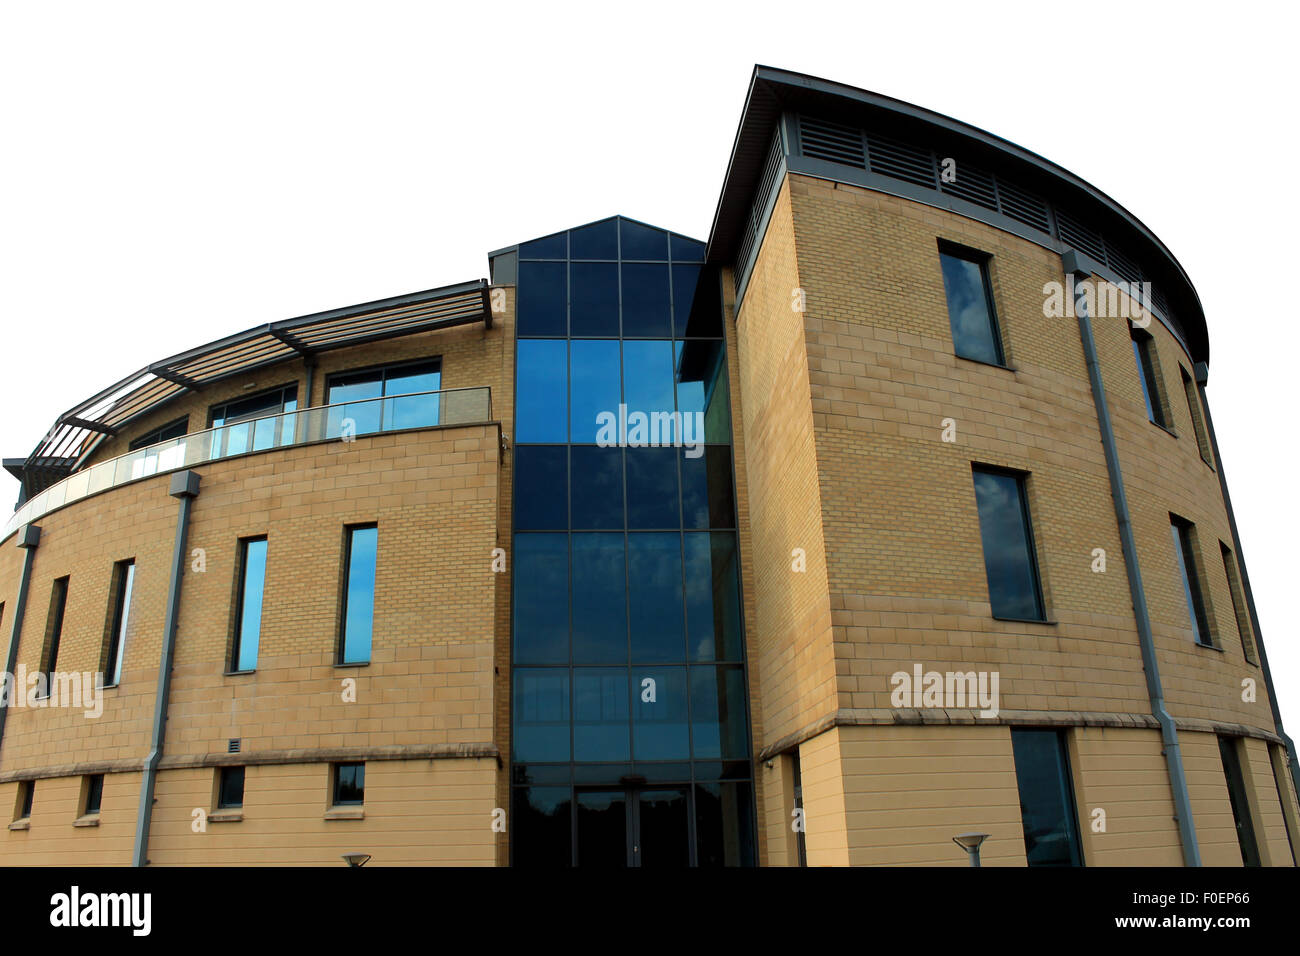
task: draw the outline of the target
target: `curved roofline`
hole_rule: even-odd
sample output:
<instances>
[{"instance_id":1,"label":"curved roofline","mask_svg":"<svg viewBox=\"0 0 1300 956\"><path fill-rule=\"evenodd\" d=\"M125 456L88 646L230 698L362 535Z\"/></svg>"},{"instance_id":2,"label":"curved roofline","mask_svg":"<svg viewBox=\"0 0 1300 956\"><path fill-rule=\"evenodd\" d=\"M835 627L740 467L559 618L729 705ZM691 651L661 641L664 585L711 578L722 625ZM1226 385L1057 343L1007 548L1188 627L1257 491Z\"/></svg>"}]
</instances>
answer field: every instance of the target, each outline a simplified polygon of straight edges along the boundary
<instances>
[{"instance_id":1,"label":"curved roofline","mask_svg":"<svg viewBox=\"0 0 1300 956\"><path fill-rule=\"evenodd\" d=\"M1167 274L1161 278L1175 277L1176 283L1164 283L1179 305L1178 318L1185 328L1195 361L1208 362L1208 336L1203 307L1189 275L1166 245L1137 217L1104 192L1059 165L1008 140L973 125L902 100L801 73L756 64L710 232L707 261L729 263L734 256L758 177L776 125L785 111L815 110L822 119L869 118L879 126L923 126L947 139L957 139L981 153L986 161L998 156L1003 166L1014 166L1076 202L1081 198L1111 220L1117 220L1160 256Z\"/></svg>"}]
</instances>

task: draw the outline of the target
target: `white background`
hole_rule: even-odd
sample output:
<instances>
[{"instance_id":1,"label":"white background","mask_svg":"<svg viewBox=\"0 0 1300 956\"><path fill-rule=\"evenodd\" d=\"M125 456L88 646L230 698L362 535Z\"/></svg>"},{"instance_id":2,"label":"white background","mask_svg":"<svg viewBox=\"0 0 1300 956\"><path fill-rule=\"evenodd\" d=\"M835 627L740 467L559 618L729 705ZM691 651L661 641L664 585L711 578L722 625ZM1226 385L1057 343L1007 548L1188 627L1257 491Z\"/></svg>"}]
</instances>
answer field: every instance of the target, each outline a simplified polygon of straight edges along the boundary
<instances>
[{"instance_id":1,"label":"white background","mask_svg":"<svg viewBox=\"0 0 1300 956\"><path fill-rule=\"evenodd\" d=\"M486 251L618 212L706 240L754 63L812 74L910 101L985 128L1063 165L1117 199L1166 242L1194 280L1208 316L1212 350L1209 395L1283 711L1293 733L1300 733L1300 654L1296 647L1296 363L1300 347L1296 311L1296 13L1281 4L1109 3L668 3L568 5L552 3L119 3L5 2L0 37L0 456L28 455L57 414L150 361L261 323L487 275ZM4 509L17 495L17 483L0 476Z\"/></svg>"}]
</instances>

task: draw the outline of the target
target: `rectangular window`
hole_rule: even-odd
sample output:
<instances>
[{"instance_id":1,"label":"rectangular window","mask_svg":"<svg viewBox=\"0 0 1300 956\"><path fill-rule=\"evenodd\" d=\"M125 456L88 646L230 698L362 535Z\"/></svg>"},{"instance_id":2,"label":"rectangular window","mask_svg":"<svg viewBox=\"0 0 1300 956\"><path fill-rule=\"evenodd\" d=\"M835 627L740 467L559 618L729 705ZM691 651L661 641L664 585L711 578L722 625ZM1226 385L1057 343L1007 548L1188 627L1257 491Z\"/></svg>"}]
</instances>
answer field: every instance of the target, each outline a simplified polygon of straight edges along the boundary
<instances>
[{"instance_id":1,"label":"rectangular window","mask_svg":"<svg viewBox=\"0 0 1300 956\"><path fill-rule=\"evenodd\" d=\"M940 257L955 354L961 357L996 365L1005 365L1004 354L994 303L988 265L990 256L941 243Z\"/></svg>"},{"instance_id":2,"label":"rectangular window","mask_svg":"<svg viewBox=\"0 0 1300 956\"><path fill-rule=\"evenodd\" d=\"M253 671L257 665L264 592L267 554L267 538L261 537L240 540L239 546L237 587L231 669L235 671Z\"/></svg>"},{"instance_id":3,"label":"rectangular window","mask_svg":"<svg viewBox=\"0 0 1300 956\"><path fill-rule=\"evenodd\" d=\"M427 427L439 424L441 376L441 358L431 358L418 361L345 372L330 376L327 383L326 404L342 406L330 411L328 435L341 435L345 419L352 420L356 435L398 429Z\"/></svg>"},{"instance_id":4,"label":"rectangular window","mask_svg":"<svg viewBox=\"0 0 1300 956\"><path fill-rule=\"evenodd\" d=\"M1154 341L1149 334L1136 328L1130 327L1131 342L1139 375L1147 415L1151 422L1167 429L1170 425L1163 400L1163 390L1160 382L1158 360L1155 353Z\"/></svg>"},{"instance_id":5,"label":"rectangular window","mask_svg":"<svg viewBox=\"0 0 1300 956\"><path fill-rule=\"evenodd\" d=\"M1063 732L1041 729L1013 729L1011 733L1027 861L1029 866L1082 866L1083 862L1066 738Z\"/></svg>"},{"instance_id":6,"label":"rectangular window","mask_svg":"<svg viewBox=\"0 0 1300 956\"><path fill-rule=\"evenodd\" d=\"M220 769L218 786L217 809L235 809L242 808L244 791L245 775L245 767L224 767Z\"/></svg>"},{"instance_id":7,"label":"rectangular window","mask_svg":"<svg viewBox=\"0 0 1300 956\"><path fill-rule=\"evenodd\" d=\"M104 686L114 687L120 684L132 596L135 564L133 558L115 563L111 580L111 601L104 650L102 656L102 672Z\"/></svg>"},{"instance_id":8,"label":"rectangular window","mask_svg":"<svg viewBox=\"0 0 1300 956\"><path fill-rule=\"evenodd\" d=\"M1024 475L1000 470L974 467L973 474L992 613L994 617L1038 621L1046 619L1027 497Z\"/></svg>"},{"instance_id":9,"label":"rectangular window","mask_svg":"<svg viewBox=\"0 0 1300 956\"><path fill-rule=\"evenodd\" d=\"M371 651L377 556L377 525L351 526L345 529L346 546L344 560L343 601L340 640L340 663L361 663L369 661Z\"/></svg>"},{"instance_id":10,"label":"rectangular window","mask_svg":"<svg viewBox=\"0 0 1300 956\"><path fill-rule=\"evenodd\" d=\"M64 618L69 580L66 576L53 582L45 636L41 659L41 673L44 678L44 688L38 686L38 697L43 698L49 697L58 655Z\"/></svg>"},{"instance_id":11,"label":"rectangular window","mask_svg":"<svg viewBox=\"0 0 1300 956\"><path fill-rule=\"evenodd\" d=\"M1237 739L1220 736L1218 741L1236 832L1244 866L1256 867L1261 865L1260 857L1254 831L1248 794L1238 752Z\"/></svg>"},{"instance_id":12,"label":"rectangular window","mask_svg":"<svg viewBox=\"0 0 1300 956\"><path fill-rule=\"evenodd\" d=\"M128 450L133 451L152 445L184 436L188 430L188 416L185 416L137 438L130 442Z\"/></svg>"},{"instance_id":13,"label":"rectangular window","mask_svg":"<svg viewBox=\"0 0 1300 956\"><path fill-rule=\"evenodd\" d=\"M1209 620L1208 609L1198 555L1197 540L1194 524L1171 514L1171 527L1176 560L1179 568L1184 594L1197 642L1204 646L1215 647Z\"/></svg>"},{"instance_id":14,"label":"rectangular window","mask_svg":"<svg viewBox=\"0 0 1300 956\"><path fill-rule=\"evenodd\" d=\"M19 782L15 811L14 821L26 820L30 818L33 804L35 780Z\"/></svg>"},{"instance_id":15,"label":"rectangular window","mask_svg":"<svg viewBox=\"0 0 1300 956\"><path fill-rule=\"evenodd\" d=\"M1252 628L1245 601L1243 589L1236 562L1232 552L1224 543L1220 542L1222 560L1233 606L1234 615L1238 628L1245 659L1251 664L1258 664Z\"/></svg>"},{"instance_id":16,"label":"rectangular window","mask_svg":"<svg viewBox=\"0 0 1300 956\"><path fill-rule=\"evenodd\" d=\"M213 428L211 454L214 458L260 450L291 443L294 437L295 416L282 415L297 408L297 384L292 383L255 395L214 405L209 412L209 428Z\"/></svg>"},{"instance_id":17,"label":"rectangular window","mask_svg":"<svg viewBox=\"0 0 1300 956\"><path fill-rule=\"evenodd\" d=\"M103 773L85 776L81 812L81 816L97 815L100 811L104 779Z\"/></svg>"},{"instance_id":18,"label":"rectangular window","mask_svg":"<svg viewBox=\"0 0 1300 956\"><path fill-rule=\"evenodd\" d=\"M1212 452L1199 400L1197 387L1191 376L1180 365L1180 373L1191 420L1196 438L1200 455L1207 465L1213 467Z\"/></svg>"},{"instance_id":19,"label":"rectangular window","mask_svg":"<svg viewBox=\"0 0 1300 956\"><path fill-rule=\"evenodd\" d=\"M333 806L355 806L364 804L364 785L365 767L364 763L335 764L333 784Z\"/></svg>"}]
</instances>

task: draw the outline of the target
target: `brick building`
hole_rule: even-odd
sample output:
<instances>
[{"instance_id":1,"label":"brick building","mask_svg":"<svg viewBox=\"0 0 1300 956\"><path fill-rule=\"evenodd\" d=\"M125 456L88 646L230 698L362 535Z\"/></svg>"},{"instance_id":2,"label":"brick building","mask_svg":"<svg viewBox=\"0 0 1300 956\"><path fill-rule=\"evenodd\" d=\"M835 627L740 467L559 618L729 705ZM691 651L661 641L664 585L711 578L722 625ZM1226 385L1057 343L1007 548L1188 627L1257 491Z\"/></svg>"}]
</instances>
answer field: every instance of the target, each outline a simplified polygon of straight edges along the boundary
<instances>
[{"instance_id":1,"label":"brick building","mask_svg":"<svg viewBox=\"0 0 1300 956\"><path fill-rule=\"evenodd\" d=\"M382 865L965 865L954 835L981 832L985 865L1295 865L1295 753L1282 728L1206 400L1209 334L1193 285L1161 241L1109 197L1050 162L971 126L895 100L795 73L756 69L707 244L617 216L489 253L491 278L270 324L155 362L72 408L28 457L4 461L23 491L0 541L0 620L11 683L0 721L0 864L335 864L357 852Z\"/></svg>"}]
</instances>

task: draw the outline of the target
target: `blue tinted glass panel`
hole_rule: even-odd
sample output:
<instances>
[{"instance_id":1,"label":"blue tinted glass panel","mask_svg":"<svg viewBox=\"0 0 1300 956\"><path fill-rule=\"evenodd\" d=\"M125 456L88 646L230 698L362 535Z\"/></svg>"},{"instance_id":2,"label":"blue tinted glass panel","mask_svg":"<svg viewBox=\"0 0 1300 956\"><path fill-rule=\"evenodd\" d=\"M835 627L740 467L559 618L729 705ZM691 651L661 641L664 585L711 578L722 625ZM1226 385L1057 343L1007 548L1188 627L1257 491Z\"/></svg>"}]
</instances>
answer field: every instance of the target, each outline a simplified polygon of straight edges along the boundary
<instances>
[{"instance_id":1,"label":"blue tinted glass panel","mask_svg":"<svg viewBox=\"0 0 1300 956\"><path fill-rule=\"evenodd\" d=\"M743 654L740 609L739 571L734 533L727 532L687 533L684 537L685 567L685 588L690 659L698 661L740 661Z\"/></svg>"},{"instance_id":2,"label":"blue tinted glass panel","mask_svg":"<svg viewBox=\"0 0 1300 956\"><path fill-rule=\"evenodd\" d=\"M640 422L640 443L644 444L649 442L650 417L654 412L669 413L674 412L672 341L624 341L623 346L624 388L625 401L628 407L628 443L637 443L638 435L635 430ZM634 419L635 413L640 413L644 419Z\"/></svg>"},{"instance_id":3,"label":"blue tinted glass panel","mask_svg":"<svg viewBox=\"0 0 1300 956\"><path fill-rule=\"evenodd\" d=\"M266 569L267 540L245 541L242 570L243 574L242 591L240 599L240 619L238 623L238 648L235 670L254 670L257 663Z\"/></svg>"},{"instance_id":4,"label":"blue tinted glass panel","mask_svg":"<svg viewBox=\"0 0 1300 956\"><path fill-rule=\"evenodd\" d=\"M384 429L422 428L438 424L440 396L436 394L411 394L435 392L441 387L440 366L436 363L423 363L419 365L402 367L388 372L384 384L384 394L388 396L399 395L408 397L393 398L383 403Z\"/></svg>"},{"instance_id":5,"label":"blue tinted glass panel","mask_svg":"<svg viewBox=\"0 0 1300 956\"><path fill-rule=\"evenodd\" d=\"M618 267L613 263L580 263L570 265L570 276L572 295L571 301L570 334L575 337L584 336L617 337L619 333L618 304L619 300Z\"/></svg>"},{"instance_id":6,"label":"blue tinted glass panel","mask_svg":"<svg viewBox=\"0 0 1300 956\"><path fill-rule=\"evenodd\" d=\"M621 220L621 257L625 260L667 260L668 254L667 233L661 230L646 226L627 220Z\"/></svg>"},{"instance_id":7,"label":"blue tinted glass panel","mask_svg":"<svg viewBox=\"0 0 1300 956\"><path fill-rule=\"evenodd\" d=\"M573 534L572 538L573 612L573 658L575 664L597 664L626 663L628 659L627 606L624 536L621 532Z\"/></svg>"},{"instance_id":8,"label":"blue tinted glass panel","mask_svg":"<svg viewBox=\"0 0 1300 956\"><path fill-rule=\"evenodd\" d=\"M623 333L624 337L671 337L672 333L668 268L667 264L623 263L622 268L622 299Z\"/></svg>"},{"instance_id":9,"label":"blue tinted glass panel","mask_svg":"<svg viewBox=\"0 0 1300 956\"><path fill-rule=\"evenodd\" d=\"M705 254L705 244L674 234L670 235L672 258L677 261L703 261Z\"/></svg>"},{"instance_id":10,"label":"blue tinted glass panel","mask_svg":"<svg viewBox=\"0 0 1300 956\"><path fill-rule=\"evenodd\" d=\"M748 756L747 697L742 667L737 666L693 666L690 674L693 751L696 759L743 759Z\"/></svg>"},{"instance_id":11,"label":"blue tinted glass panel","mask_svg":"<svg viewBox=\"0 0 1300 956\"><path fill-rule=\"evenodd\" d=\"M526 868L553 868L570 866L572 857L571 834L571 792L568 786L558 787L517 787L512 790L510 825L511 835L511 866Z\"/></svg>"},{"instance_id":12,"label":"blue tinted glass panel","mask_svg":"<svg viewBox=\"0 0 1300 956\"><path fill-rule=\"evenodd\" d=\"M570 258L578 260L597 259L618 259L618 223L616 219L610 219L570 231Z\"/></svg>"},{"instance_id":13,"label":"blue tinted glass panel","mask_svg":"<svg viewBox=\"0 0 1300 956\"><path fill-rule=\"evenodd\" d=\"M672 270L675 333L677 337L699 337L718 338L722 336L722 306L717 269L702 269L698 266L684 265L673 265Z\"/></svg>"},{"instance_id":14,"label":"blue tinted glass panel","mask_svg":"<svg viewBox=\"0 0 1300 956\"><path fill-rule=\"evenodd\" d=\"M681 542L681 533L630 533L628 539L629 615L631 623L632 658L634 663L685 660Z\"/></svg>"},{"instance_id":15,"label":"blue tinted glass panel","mask_svg":"<svg viewBox=\"0 0 1300 956\"><path fill-rule=\"evenodd\" d=\"M568 296L566 263L548 263L520 262L517 288L517 335L521 337L550 336L566 336Z\"/></svg>"},{"instance_id":16,"label":"blue tinted glass panel","mask_svg":"<svg viewBox=\"0 0 1300 956\"><path fill-rule=\"evenodd\" d=\"M540 533L521 533L514 536L514 660L520 664L568 663L569 603L568 534Z\"/></svg>"},{"instance_id":17,"label":"blue tinted glass panel","mask_svg":"<svg viewBox=\"0 0 1300 956\"><path fill-rule=\"evenodd\" d=\"M1029 866L1081 866L1081 860L1071 781L1063 740L1056 731L1013 729L1011 733L1027 861Z\"/></svg>"},{"instance_id":18,"label":"blue tinted glass panel","mask_svg":"<svg viewBox=\"0 0 1300 956\"><path fill-rule=\"evenodd\" d=\"M349 529L350 543L347 574L342 659L344 663L364 662L370 659L372 636L377 549L377 527Z\"/></svg>"},{"instance_id":19,"label":"blue tinted glass panel","mask_svg":"<svg viewBox=\"0 0 1300 956\"><path fill-rule=\"evenodd\" d=\"M1032 536L1023 497L1023 483L1019 477L1005 473L975 470L974 479L992 614L997 617L1038 620L1044 616L1032 548Z\"/></svg>"},{"instance_id":20,"label":"blue tinted glass panel","mask_svg":"<svg viewBox=\"0 0 1300 956\"><path fill-rule=\"evenodd\" d=\"M693 340L675 343L678 404L682 412L684 433L695 441L700 441L699 431L702 423L704 441L725 443L730 441L730 409L724 346L721 341Z\"/></svg>"},{"instance_id":21,"label":"blue tinted glass panel","mask_svg":"<svg viewBox=\"0 0 1300 956\"><path fill-rule=\"evenodd\" d=\"M632 671L633 717L633 755L635 760L681 760L689 758L689 737L686 671L684 667L634 667Z\"/></svg>"},{"instance_id":22,"label":"blue tinted glass panel","mask_svg":"<svg viewBox=\"0 0 1300 956\"><path fill-rule=\"evenodd\" d=\"M626 456L627 479L628 525L629 529L664 529L681 527L678 498L677 449L670 447L657 448L628 448Z\"/></svg>"},{"instance_id":23,"label":"blue tinted glass panel","mask_svg":"<svg viewBox=\"0 0 1300 956\"><path fill-rule=\"evenodd\" d=\"M520 259L562 259L567 257L567 232L561 232L552 235L521 244L518 252Z\"/></svg>"},{"instance_id":24,"label":"blue tinted glass panel","mask_svg":"<svg viewBox=\"0 0 1300 956\"><path fill-rule=\"evenodd\" d=\"M567 448L563 446L540 446L520 445L514 451L517 479L515 486L515 527L519 530L565 530L568 526L567 499Z\"/></svg>"},{"instance_id":25,"label":"blue tinted glass panel","mask_svg":"<svg viewBox=\"0 0 1300 956\"><path fill-rule=\"evenodd\" d=\"M623 450L617 447L573 446L571 450L572 462L572 528L585 530L620 529L624 528L624 511Z\"/></svg>"},{"instance_id":26,"label":"blue tinted glass panel","mask_svg":"<svg viewBox=\"0 0 1300 956\"><path fill-rule=\"evenodd\" d=\"M546 443L567 441L567 378L567 342L560 340L518 341L516 432L516 443Z\"/></svg>"},{"instance_id":27,"label":"blue tinted glass panel","mask_svg":"<svg viewBox=\"0 0 1300 956\"><path fill-rule=\"evenodd\" d=\"M941 252L941 262L950 321L956 355L992 364L1002 364L1002 351L987 291L984 263Z\"/></svg>"},{"instance_id":28,"label":"blue tinted glass panel","mask_svg":"<svg viewBox=\"0 0 1300 956\"><path fill-rule=\"evenodd\" d=\"M697 784L695 788L695 805L697 865L703 868L747 866L756 866L757 858L754 837L752 787L749 782Z\"/></svg>"},{"instance_id":29,"label":"blue tinted glass panel","mask_svg":"<svg viewBox=\"0 0 1300 956\"><path fill-rule=\"evenodd\" d=\"M575 668L573 673L574 687L574 761L604 762L630 759L630 727L628 672L626 668Z\"/></svg>"},{"instance_id":30,"label":"blue tinted glass panel","mask_svg":"<svg viewBox=\"0 0 1300 956\"><path fill-rule=\"evenodd\" d=\"M567 668L538 668L534 669L516 669L514 675L513 724L513 760L542 762L565 761L570 760L569 695L569 672Z\"/></svg>"},{"instance_id":31,"label":"blue tinted glass panel","mask_svg":"<svg viewBox=\"0 0 1300 956\"><path fill-rule=\"evenodd\" d=\"M595 443L601 435L602 412L608 415L613 423L615 441L620 400L619 362L620 343L616 340L575 340L570 343L571 359L571 420L570 441L577 443Z\"/></svg>"},{"instance_id":32,"label":"blue tinted glass panel","mask_svg":"<svg viewBox=\"0 0 1300 956\"><path fill-rule=\"evenodd\" d=\"M730 528L735 526L735 513L730 448L726 446L710 446L703 448L680 450L684 527L700 529L713 528Z\"/></svg>"}]
</instances>

